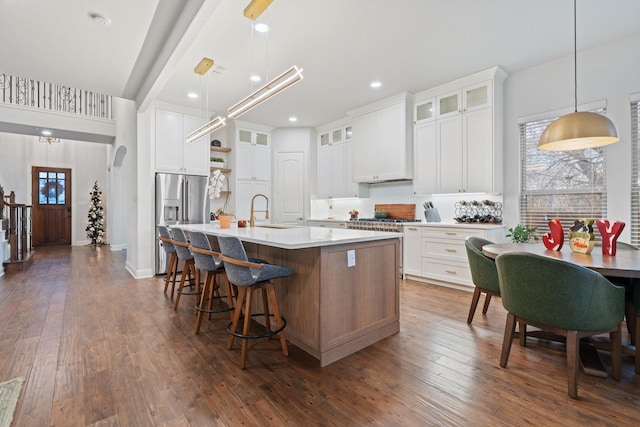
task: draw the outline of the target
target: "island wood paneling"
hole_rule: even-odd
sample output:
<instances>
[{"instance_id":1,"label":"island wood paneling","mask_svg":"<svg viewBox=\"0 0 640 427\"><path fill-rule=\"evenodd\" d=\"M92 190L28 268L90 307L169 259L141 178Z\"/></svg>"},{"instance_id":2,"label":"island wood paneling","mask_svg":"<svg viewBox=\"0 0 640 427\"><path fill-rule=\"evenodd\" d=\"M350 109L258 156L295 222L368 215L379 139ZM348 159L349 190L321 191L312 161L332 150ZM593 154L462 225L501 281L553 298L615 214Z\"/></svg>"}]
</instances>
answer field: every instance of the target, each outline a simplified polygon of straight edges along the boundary
<instances>
[{"instance_id":1,"label":"island wood paneling","mask_svg":"<svg viewBox=\"0 0 640 427\"><path fill-rule=\"evenodd\" d=\"M260 258L274 264L288 266L296 273L288 278L273 280L281 311L287 322L285 333L288 340L318 359L320 366L324 366L397 332L399 328L398 287L399 239L386 240L352 244L337 245L295 250L288 250L250 243L244 243L248 256ZM347 267L347 253L350 249L356 253L356 267ZM253 302L256 312L262 312L261 300L257 298Z\"/></svg>"}]
</instances>

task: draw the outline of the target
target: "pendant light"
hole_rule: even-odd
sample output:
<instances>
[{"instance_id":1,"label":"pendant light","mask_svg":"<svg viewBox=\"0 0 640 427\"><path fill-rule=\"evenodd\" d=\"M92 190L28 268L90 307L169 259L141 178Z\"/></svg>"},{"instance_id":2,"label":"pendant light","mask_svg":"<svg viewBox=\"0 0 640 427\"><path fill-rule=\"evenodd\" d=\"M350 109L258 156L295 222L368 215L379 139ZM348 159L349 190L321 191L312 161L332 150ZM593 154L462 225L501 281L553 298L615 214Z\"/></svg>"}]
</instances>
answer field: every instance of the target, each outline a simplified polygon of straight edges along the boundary
<instances>
[{"instance_id":1,"label":"pendant light","mask_svg":"<svg viewBox=\"0 0 640 427\"><path fill-rule=\"evenodd\" d=\"M193 142L225 126L225 118L218 116L212 119L208 115L208 95L209 93L208 78L207 76L206 99L206 114L209 121L199 128L187 135L186 140L189 143ZM194 69L194 73L199 74L201 79L209 70L214 64L213 60L205 57L204 56Z\"/></svg>"},{"instance_id":2,"label":"pendant light","mask_svg":"<svg viewBox=\"0 0 640 427\"><path fill-rule=\"evenodd\" d=\"M576 0L574 1L574 112L563 116L551 123L543 132L538 143L538 149L550 151L566 151L584 149L604 146L617 142L619 138L616 128L612 121L603 115L591 112L577 112L577 57Z\"/></svg>"},{"instance_id":3,"label":"pendant light","mask_svg":"<svg viewBox=\"0 0 640 427\"><path fill-rule=\"evenodd\" d=\"M303 69L294 65L277 77L250 94L234 105L228 108L228 118L236 119L250 110L303 79L302 73ZM244 16L254 21L263 13L273 0L252 0L249 5L245 8ZM253 69L253 24L252 26L251 40L252 44L251 61ZM268 38L267 41L267 73L269 64L268 49Z\"/></svg>"}]
</instances>

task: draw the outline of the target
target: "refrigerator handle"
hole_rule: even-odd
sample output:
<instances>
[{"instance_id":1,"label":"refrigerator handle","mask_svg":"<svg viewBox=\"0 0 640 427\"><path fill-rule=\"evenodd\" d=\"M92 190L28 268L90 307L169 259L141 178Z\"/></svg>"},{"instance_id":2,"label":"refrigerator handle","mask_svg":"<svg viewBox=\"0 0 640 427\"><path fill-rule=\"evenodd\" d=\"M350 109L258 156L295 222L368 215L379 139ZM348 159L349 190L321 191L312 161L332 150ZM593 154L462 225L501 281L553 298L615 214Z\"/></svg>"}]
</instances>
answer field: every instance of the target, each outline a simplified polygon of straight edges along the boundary
<instances>
[{"instance_id":1,"label":"refrigerator handle","mask_svg":"<svg viewBox=\"0 0 640 427\"><path fill-rule=\"evenodd\" d=\"M189 199L190 193L189 182L189 178L185 177L184 183L183 206L183 217L182 222L185 223L189 221L190 219L189 206L190 202Z\"/></svg>"}]
</instances>

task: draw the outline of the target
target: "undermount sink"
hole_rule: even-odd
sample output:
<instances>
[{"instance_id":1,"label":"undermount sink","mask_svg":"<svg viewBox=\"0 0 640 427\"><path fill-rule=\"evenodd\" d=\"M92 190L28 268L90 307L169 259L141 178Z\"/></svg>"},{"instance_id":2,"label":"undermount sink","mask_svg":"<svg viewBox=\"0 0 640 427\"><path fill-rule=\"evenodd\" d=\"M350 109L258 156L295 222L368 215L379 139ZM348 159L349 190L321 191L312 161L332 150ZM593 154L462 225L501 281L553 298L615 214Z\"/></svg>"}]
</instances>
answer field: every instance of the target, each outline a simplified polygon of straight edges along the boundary
<instances>
[{"instance_id":1,"label":"undermount sink","mask_svg":"<svg viewBox=\"0 0 640 427\"><path fill-rule=\"evenodd\" d=\"M264 225L257 225L254 227L258 228L262 228L281 229L285 229L294 228L297 226L293 225L283 225L271 224L268 224Z\"/></svg>"}]
</instances>

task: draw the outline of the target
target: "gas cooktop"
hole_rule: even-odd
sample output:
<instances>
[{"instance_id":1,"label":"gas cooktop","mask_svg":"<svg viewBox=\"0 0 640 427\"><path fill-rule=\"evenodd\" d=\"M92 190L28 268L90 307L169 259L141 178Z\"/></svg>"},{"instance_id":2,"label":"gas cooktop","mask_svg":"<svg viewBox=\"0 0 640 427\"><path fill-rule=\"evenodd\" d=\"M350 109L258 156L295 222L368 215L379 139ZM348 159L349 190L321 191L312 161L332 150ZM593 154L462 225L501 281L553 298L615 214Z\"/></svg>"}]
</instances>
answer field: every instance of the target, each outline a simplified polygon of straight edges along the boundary
<instances>
[{"instance_id":1,"label":"gas cooktop","mask_svg":"<svg viewBox=\"0 0 640 427\"><path fill-rule=\"evenodd\" d=\"M354 221L375 222L398 223L413 222L421 222L420 220L414 219L407 219L385 218L359 218L357 219L350 219L350 221Z\"/></svg>"}]
</instances>

